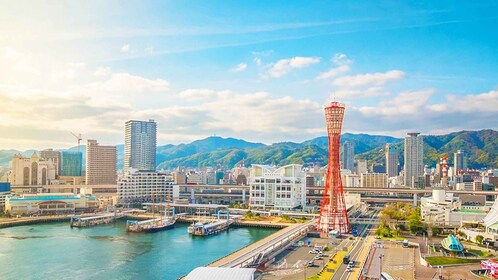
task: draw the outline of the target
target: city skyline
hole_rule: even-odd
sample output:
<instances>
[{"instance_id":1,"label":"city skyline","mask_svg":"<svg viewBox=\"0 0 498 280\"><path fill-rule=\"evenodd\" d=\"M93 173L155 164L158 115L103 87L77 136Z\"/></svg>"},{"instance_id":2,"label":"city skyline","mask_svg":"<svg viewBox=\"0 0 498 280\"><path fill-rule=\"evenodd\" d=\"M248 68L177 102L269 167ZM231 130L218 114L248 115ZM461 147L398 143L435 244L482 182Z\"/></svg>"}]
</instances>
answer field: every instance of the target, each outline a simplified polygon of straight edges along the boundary
<instances>
[{"instance_id":1,"label":"city skyline","mask_svg":"<svg viewBox=\"0 0 498 280\"><path fill-rule=\"evenodd\" d=\"M493 13L498 4L491 2L461 3L455 8L443 2L433 3L317 3L297 2L291 5L275 3L223 3L209 0L205 5L142 2L119 5L112 2L64 3L19 1L15 3L6 1L0 15L0 22L5 28L0 29L0 64L12 66L0 68L0 99L3 105L0 115L0 148L22 149L55 147L68 148L76 145L69 131L81 132L85 139L95 139L111 145L123 143L122 123L130 119L155 119L159 125L157 144L184 143L212 135L245 139L252 142L270 143L290 140L297 142L325 135L325 121L322 114L325 104L335 98L347 104L344 132L391 135L402 138L408 131L418 131L424 134L438 134L465 129L498 128L498 83L494 75L498 70L495 37L492 32L498 27L498 19Z\"/></svg>"}]
</instances>

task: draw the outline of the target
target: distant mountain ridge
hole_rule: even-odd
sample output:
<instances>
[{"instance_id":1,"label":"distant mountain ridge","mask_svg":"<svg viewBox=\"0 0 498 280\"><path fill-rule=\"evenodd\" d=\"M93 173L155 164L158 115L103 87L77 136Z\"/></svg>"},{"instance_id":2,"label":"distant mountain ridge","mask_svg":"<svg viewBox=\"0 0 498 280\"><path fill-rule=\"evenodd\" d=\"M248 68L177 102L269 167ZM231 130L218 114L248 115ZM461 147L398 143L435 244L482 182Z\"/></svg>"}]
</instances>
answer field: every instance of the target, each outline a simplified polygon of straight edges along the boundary
<instances>
[{"instance_id":1,"label":"distant mountain ridge","mask_svg":"<svg viewBox=\"0 0 498 280\"><path fill-rule=\"evenodd\" d=\"M250 142L240 139L212 136L186 144L173 145L169 144L157 147L157 161L159 169L171 169L181 166L187 167L220 166L224 168L231 168L244 160L246 167L253 163L281 165L293 163L306 164L318 163L323 166L327 164L328 140L326 136L319 137L299 143L289 142L274 143L270 145ZM447 153L451 165L454 152L459 149L465 150L468 154L468 166L472 168L489 167L498 167L498 132L493 129L475 131L463 131L442 135L433 136L433 135L424 136L424 162L430 166L434 166L443 153ZM369 164L373 163L384 164L384 147L386 143L393 143L400 150L400 160L403 164L403 139L387 136L344 133L341 138L341 143L348 141L353 142L355 146L356 159L369 159ZM13 155L21 151L13 150L0 150L0 168L6 169ZM117 145L118 163L118 169L123 169L124 145ZM20 152L26 156L30 156L35 150ZM83 144L80 148L84 156L86 148ZM68 150L77 150L76 146Z\"/></svg>"}]
</instances>

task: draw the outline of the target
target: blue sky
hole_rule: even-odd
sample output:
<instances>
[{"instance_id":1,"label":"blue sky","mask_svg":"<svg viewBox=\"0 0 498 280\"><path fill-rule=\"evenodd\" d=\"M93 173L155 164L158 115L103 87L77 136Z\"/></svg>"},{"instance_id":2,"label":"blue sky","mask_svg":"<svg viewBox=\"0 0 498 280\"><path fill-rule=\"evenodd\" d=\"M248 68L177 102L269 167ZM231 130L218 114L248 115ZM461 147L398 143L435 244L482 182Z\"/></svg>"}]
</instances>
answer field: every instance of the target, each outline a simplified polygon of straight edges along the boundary
<instances>
[{"instance_id":1,"label":"blue sky","mask_svg":"<svg viewBox=\"0 0 498 280\"><path fill-rule=\"evenodd\" d=\"M129 119L155 119L158 123L160 144L187 142L214 134L268 143L283 141L301 141L326 134L322 107L334 97L348 106L343 130L350 132L402 136L410 130L429 134L440 134L463 129L498 128L498 14L498 3L494 1L332 1L205 1L96 1L74 2L48 1L1 1L0 20L0 98L3 109L0 113L0 148L20 148L70 147L75 143L68 131L81 132L85 138L93 138L107 144L123 143L124 122Z\"/></svg>"}]
</instances>

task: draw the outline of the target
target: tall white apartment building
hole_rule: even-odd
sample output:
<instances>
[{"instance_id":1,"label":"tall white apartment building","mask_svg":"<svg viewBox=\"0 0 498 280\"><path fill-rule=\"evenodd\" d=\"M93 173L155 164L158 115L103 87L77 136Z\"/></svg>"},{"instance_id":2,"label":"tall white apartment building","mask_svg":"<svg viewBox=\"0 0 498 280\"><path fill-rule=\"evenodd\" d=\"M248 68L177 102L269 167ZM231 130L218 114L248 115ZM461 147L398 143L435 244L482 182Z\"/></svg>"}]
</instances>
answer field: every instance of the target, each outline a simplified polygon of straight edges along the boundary
<instances>
[{"instance_id":1,"label":"tall white apartment building","mask_svg":"<svg viewBox=\"0 0 498 280\"><path fill-rule=\"evenodd\" d=\"M118 198L118 203L122 205L127 205L137 203L151 202L153 201L157 203L164 202L169 198L169 202L173 202L173 200L179 198L179 187L173 181L171 176L163 173L131 170L118 182L117 192Z\"/></svg>"},{"instance_id":2,"label":"tall white apartment building","mask_svg":"<svg viewBox=\"0 0 498 280\"><path fill-rule=\"evenodd\" d=\"M157 130L157 124L154 120L142 121L130 120L125 123L125 135L124 158L124 171L129 172L131 168L143 171L156 171L156 152Z\"/></svg>"},{"instance_id":3,"label":"tall white apartment building","mask_svg":"<svg viewBox=\"0 0 498 280\"><path fill-rule=\"evenodd\" d=\"M266 165L261 165L253 164L251 168L249 181L250 189L250 207L280 210L290 210L296 207L305 206L306 200L306 177L305 173L302 169L302 165L296 164L292 164L277 168Z\"/></svg>"},{"instance_id":4,"label":"tall white apartment building","mask_svg":"<svg viewBox=\"0 0 498 280\"><path fill-rule=\"evenodd\" d=\"M420 176L424 175L423 154L423 137L417 133L408 133L408 135L404 141L404 170L405 174L404 179L404 185L410 187L415 187L416 183Z\"/></svg>"}]
</instances>

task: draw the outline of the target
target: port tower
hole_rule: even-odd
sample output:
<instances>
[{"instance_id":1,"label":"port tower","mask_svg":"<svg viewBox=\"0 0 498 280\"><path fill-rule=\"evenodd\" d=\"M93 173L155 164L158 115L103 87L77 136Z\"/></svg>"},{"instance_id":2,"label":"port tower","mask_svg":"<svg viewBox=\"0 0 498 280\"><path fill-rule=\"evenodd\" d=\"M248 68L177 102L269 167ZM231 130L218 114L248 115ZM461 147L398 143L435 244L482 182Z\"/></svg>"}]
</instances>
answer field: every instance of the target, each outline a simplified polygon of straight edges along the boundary
<instances>
[{"instance_id":1,"label":"port tower","mask_svg":"<svg viewBox=\"0 0 498 280\"><path fill-rule=\"evenodd\" d=\"M323 194L321 205L320 215L318 221L318 229L327 234L331 231L336 231L340 234L350 232L350 227L341 179L339 154L342 124L345 108L344 104L335 101L325 108L325 113L328 135L328 166L326 176L325 188Z\"/></svg>"}]
</instances>

